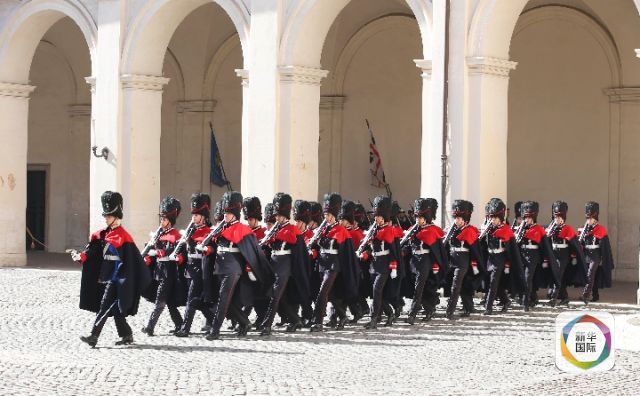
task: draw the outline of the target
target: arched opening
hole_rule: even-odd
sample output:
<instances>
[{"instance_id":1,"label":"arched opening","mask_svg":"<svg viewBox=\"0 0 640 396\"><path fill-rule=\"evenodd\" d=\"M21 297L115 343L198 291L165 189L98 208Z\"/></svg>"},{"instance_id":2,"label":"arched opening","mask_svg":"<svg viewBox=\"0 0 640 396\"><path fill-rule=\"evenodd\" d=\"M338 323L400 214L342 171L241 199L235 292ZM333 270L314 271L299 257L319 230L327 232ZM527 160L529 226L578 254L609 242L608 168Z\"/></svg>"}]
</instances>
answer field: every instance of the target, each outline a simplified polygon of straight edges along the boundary
<instances>
[{"instance_id":1,"label":"arched opening","mask_svg":"<svg viewBox=\"0 0 640 396\"><path fill-rule=\"evenodd\" d=\"M189 14L177 28L169 43L163 66L163 76L170 79L163 91L162 103L161 168L160 188L161 196L174 195L184 203L188 203L191 193L198 191L209 193L213 199L219 198L228 187L214 184L210 179L211 163L211 124L227 178L233 188L240 189L242 153L242 90L241 81L234 71L243 67L242 51L239 37L232 22L220 6L210 3L200 7Z\"/></svg>"},{"instance_id":2,"label":"arched opening","mask_svg":"<svg viewBox=\"0 0 640 396\"><path fill-rule=\"evenodd\" d=\"M229 152L239 151L240 134L235 132L241 120L241 80L228 72L233 68L240 68L243 63L243 51L247 37L249 16L247 9L230 0L164 0L147 4L137 15L125 40L122 63L123 109L119 165L119 185L128 203L129 213L135 213L129 226L134 238L140 241L157 222L157 206L149 202L159 202L162 194L174 194L186 204L193 191L211 192L215 197L223 188L211 186L209 181L210 151L210 120L217 129L216 135L220 149ZM213 56L230 37L237 37L233 50L222 60ZM233 164L227 176L239 184L239 155L236 162L222 156L226 166ZM212 58L218 64L211 87L203 86ZM215 107L218 102L231 107L227 114L217 117ZM145 145L145 150L132 151L127 148ZM231 80L236 84L236 90L231 89Z\"/></svg>"},{"instance_id":3,"label":"arched opening","mask_svg":"<svg viewBox=\"0 0 640 396\"><path fill-rule=\"evenodd\" d=\"M95 48L97 30L89 13L82 4L74 0L53 0L44 2L29 2L5 9L7 16L0 31L0 111L0 138L4 142L0 149L0 200L3 204L0 225L7 235L0 247L0 262L4 265L26 265L25 247L32 248L32 240L25 238L28 214L30 228L38 228L36 234L47 246L47 250L57 252L86 243L88 228L87 192L83 187L89 184L87 171L76 166L72 162L89 163L90 112L91 94L83 79L91 74L91 61ZM78 195L71 196L70 186L77 187ZM33 240L33 247L40 246Z\"/></svg>"},{"instance_id":4,"label":"arched opening","mask_svg":"<svg viewBox=\"0 0 640 396\"><path fill-rule=\"evenodd\" d=\"M335 189L351 199L367 202L373 196L387 193L385 187L379 185L370 175L369 150L370 136L365 120L369 120L387 181L394 198L404 207L420 195L421 109L422 78L413 61L421 56L421 45L419 28L409 8L400 3L391 8L381 1L372 8L369 17L362 25L362 3L354 0L341 13L330 30L323 50L322 65L330 73L321 89L321 105L319 158L322 170L319 176L319 194Z\"/></svg>"},{"instance_id":5,"label":"arched opening","mask_svg":"<svg viewBox=\"0 0 640 396\"><path fill-rule=\"evenodd\" d=\"M31 66L29 77L30 83L37 87L31 96L29 107L27 166L27 232L27 249L41 249L53 252L61 252L70 247L81 247L86 243L89 232L89 168L91 140L91 91L84 78L91 75L90 55L80 29L70 18L63 18L52 26L45 34L36 49ZM46 248L39 243L45 243Z\"/></svg>"},{"instance_id":6,"label":"arched opening","mask_svg":"<svg viewBox=\"0 0 640 396\"><path fill-rule=\"evenodd\" d=\"M302 2L291 11L291 22L285 27L281 48L281 71L286 71L285 95L298 99L283 114L293 114L293 120L280 131L288 136L286 143L297 150L309 153L318 151L318 162L300 159L298 179L311 180L314 185L305 189L318 191L310 198L315 199L330 190L340 190L346 197L366 202L373 195L386 193L385 189L370 187L371 175L369 169L369 135L364 119L370 118L372 129L383 154L382 160L386 176L396 199L406 205L420 193L425 140L421 139L422 130L431 135L430 127L422 123L423 115L432 103L428 100L421 103L421 97L430 97L432 93L422 80L414 59L431 59L431 4L417 1L376 1L345 0L332 2L312 1ZM399 169L410 160L412 164L407 174ZM395 132L399 138L391 138ZM320 106L319 117L316 109Z\"/></svg>"}]
</instances>

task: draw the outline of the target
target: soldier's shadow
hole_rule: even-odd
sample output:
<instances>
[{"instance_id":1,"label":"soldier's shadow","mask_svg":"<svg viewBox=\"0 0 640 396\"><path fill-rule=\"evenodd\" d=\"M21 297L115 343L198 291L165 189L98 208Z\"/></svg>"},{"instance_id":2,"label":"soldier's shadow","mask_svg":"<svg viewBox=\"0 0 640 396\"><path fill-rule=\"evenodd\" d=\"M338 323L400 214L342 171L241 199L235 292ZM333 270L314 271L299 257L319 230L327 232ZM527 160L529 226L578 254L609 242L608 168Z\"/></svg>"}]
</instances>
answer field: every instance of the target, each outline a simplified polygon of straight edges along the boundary
<instances>
[{"instance_id":1,"label":"soldier's shadow","mask_svg":"<svg viewBox=\"0 0 640 396\"><path fill-rule=\"evenodd\" d=\"M194 345L173 345L151 344L139 344L132 344L126 347L101 347L98 349L118 349L141 350L149 350L173 352L187 353L190 352L214 352L218 353L222 352L239 353L258 353L277 354L296 355L303 354L303 352L266 351L262 351L253 349L239 348L211 345L212 346Z\"/></svg>"}]
</instances>

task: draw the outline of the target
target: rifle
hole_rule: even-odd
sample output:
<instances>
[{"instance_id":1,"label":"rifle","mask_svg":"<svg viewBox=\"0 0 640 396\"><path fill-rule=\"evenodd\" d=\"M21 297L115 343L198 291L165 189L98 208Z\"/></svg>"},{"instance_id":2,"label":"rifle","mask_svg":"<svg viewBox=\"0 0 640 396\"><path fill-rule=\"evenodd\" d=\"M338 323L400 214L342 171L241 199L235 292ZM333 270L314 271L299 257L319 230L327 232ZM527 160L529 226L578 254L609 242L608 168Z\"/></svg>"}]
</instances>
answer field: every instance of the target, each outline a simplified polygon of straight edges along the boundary
<instances>
[{"instance_id":1,"label":"rifle","mask_svg":"<svg viewBox=\"0 0 640 396\"><path fill-rule=\"evenodd\" d=\"M529 228L527 224L525 219L523 218L515 234L516 238L516 242L519 244L522 240L524 237L526 230Z\"/></svg>"},{"instance_id":2,"label":"rifle","mask_svg":"<svg viewBox=\"0 0 640 396\"><path fill-rule=\"evenodd\" d=\"M378 224L374 222L372 226L371 226L362 240L356 252L356 255L359 256L365 251L366 247L376 234L379 228Z\"/></svg>"},{"instance_id":3,"label":"rifle","mask_svg":"<svg viewBox=\"0 0 640 396\"><path fill-rule=\"evenodd\" d=\"M151 238L141 253L143 257L147 255L152 248L154 248L158 241L162 233L163 229L160 225L157 230L151 237Z\"/></svg>"},{"instance_id":4,"label":"rifle","mask_svg":"<svg viewBox=\"0 0 640 396\"><path fill-rule=\"evenodd\" d=\"M320 238L322 234L328 226L329 225L326 219L314 230L314 232L313 236L308 240L307 247L309 250L317 243ZM276 227L274 224L274 228Z\"/></svg>"},{"instance_id":5,"label":"rifle","mask_svg":"<svg viewBox=\"0 0 640 396\"><path fill-rule=\"evenodd\" d=\"M281 223L277 222L262 239L258 243L260 247L262 247L268 242L273 239L278 232L284 227L284 223Z\"/></svg>"},{"instance_id":6,"label":"rifle","mask_svg":"<svg viewBox=\"0 0 640 396\"><path fill-rule=\"evenodd\" d=\"M496 227L493 224L490 219L491 218L487 216L482 226L482 231L478 239L481 240L488 236Z\"/></svg>"},{"instance_id":7,"label":"rifle","mask_svg":"<svg viewBox=\"0 0 640 396\"><path fill-rule=\"evenodd\" d=\"M417 234L420 229L420 226L416 223L410 228L401 240L400 243L400 248L405 247L406 244Z\"/></svg>"},{"instance_id":8,"label":"rifle","mask_svg":"<svg viewBox=\"0 0 640 396\"><path fill-rule=\"evenodd\" d=\"M595 226L596 225L592 225L588 224L588 220L587 220L579 236L578 241L582 244L584 244L586 237L592 230Z\"/></svg>"},{"instance_id":9,"label":"rifle","mask_svg":"<svg viewBox=\"0 0 640 396\"><path fill-rule=\"evenodd\" d=\"M209 244L213 238L215 238L221 234L221 233L231 224L226 222L223 221L219 222L215 229L211 230L210 233L197 245L205 246Z\"/></svg>"},{"instance_id":10,"label":"rifle","mask_svg":"<svg viewBox=\"0 0 640 396\"><path fill-rule=\"evenodd\" d=\"M450 243L450 239L452 238L454 232L458 229L456 225L454 224L452 224L447 233L443 241L443 245Z\"/></svg>"},{"instance_id":11,"label":"rifle","mask_svg":"<svg viewBox=\"0 0 640 396\"><path fill-rule=\"evenodd\" d=\"M192 219L191 221L185 230L180 239L176 245L174 251L170 254L169 259L173 261L177 260L177 256L180 249L186 245L187 241L192 235L195 230L195 224Z\"/></svg>"},{"instance_id":12,"label":"rifle","mask_svg":"<svg viewBox=\"0 0 640 396\"><path fill-rule=\"evenodd\" d=\"M552 221L545 230L547 234L550 238L555 236L555 234L563 227L554 218Z\"/></svg>"}]
</instances>

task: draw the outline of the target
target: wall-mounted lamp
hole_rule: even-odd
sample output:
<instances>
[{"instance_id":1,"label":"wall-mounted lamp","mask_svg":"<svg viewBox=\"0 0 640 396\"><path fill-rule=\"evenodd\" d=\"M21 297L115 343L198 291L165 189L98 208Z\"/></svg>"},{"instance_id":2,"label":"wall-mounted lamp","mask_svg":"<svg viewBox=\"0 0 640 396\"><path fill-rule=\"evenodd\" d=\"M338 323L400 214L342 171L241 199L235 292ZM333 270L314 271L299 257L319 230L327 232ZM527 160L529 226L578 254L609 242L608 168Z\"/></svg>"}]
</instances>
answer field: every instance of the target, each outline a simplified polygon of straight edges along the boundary
<instances>
[{"instance_id":1,"label":"wall-mounted lamp","mask_svg":"<svg viewBox=\"0 0 640 396\"><path fill-rule=\"evenodd\" d=\"M106 160L108 160L108 158L110 151L107 147L103 147L100 154L97 153L97 146L93 146L92 149L93 155L98 158L103 158Z\"/></svg>"}]
</instances>

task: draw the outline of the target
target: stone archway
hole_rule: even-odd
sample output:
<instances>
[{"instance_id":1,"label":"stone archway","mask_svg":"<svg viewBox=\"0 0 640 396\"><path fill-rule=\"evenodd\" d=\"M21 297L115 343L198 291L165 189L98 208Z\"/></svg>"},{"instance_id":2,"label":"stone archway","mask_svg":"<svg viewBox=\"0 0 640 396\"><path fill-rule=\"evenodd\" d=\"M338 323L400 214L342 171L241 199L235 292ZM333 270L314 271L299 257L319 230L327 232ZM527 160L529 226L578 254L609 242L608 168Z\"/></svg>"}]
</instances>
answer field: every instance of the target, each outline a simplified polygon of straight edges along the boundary
<instances>
[{"instance_id":1,"label":"stone archway","mask_svg":"<svg viewBox=\"0 0 640 396\"><path fill-rule=\"evenodd\" d=\"M26 265L26 257L24 239L25 227L27 157L27 146L29 111L29 96L36 87L29 85L29 71L37 47L45 33L60 19L68 17L78 26L86 43L93 61L97 38L97 28L90 13L78 0L37 0L20 5L6 14L6 19L1 22L0 41L0 116L3 121L0 126L0 138L4 142L0 150L0 168L6 174L0 175L0 199L3 203L0 213L0 227L5 230L6 239L0 243L0 264L5 265Z\"/></svg>"}]
</instances>

